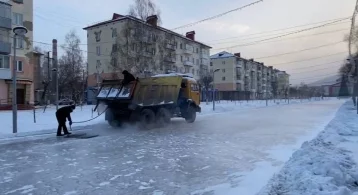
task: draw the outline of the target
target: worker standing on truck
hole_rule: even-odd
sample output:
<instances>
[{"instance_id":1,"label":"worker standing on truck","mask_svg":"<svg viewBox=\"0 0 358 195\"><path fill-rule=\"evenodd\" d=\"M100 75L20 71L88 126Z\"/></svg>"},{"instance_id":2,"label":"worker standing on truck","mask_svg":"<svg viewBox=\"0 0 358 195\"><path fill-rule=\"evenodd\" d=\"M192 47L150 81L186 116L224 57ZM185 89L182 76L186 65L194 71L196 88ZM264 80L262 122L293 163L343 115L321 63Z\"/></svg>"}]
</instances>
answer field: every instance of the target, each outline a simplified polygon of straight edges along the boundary
<instances>
[{"instance_id":1,"label":"worker standing on truck","mask_svg":"<svg viewBox=\"0 0 358 195\"><path fill-rule=\"evenodd\" d=\"M135 81L135 77L130 73L126 70L125 69L122 73L124 77L124 78L122 82L122 84L123 86L128 84L133 81Z\"/></svg>"},{"instance_id":2,"label":"worker standing on truck","mask_svg":"<svg viewBox=\"0 0 358 195\"><path fill-rule=\"evenodd\" d=\"M70 105L72 106L67 106L60 108L56 111L56 116L58 123L57 136L62 136L62 132L61 134L62 128L64 132L64 135L69 135L72 133L68 132L66 125L66 117L69 121L69 124L72 125L72 120L70 114L75 109L75 105Z\"/></svg>"}]
</instances>

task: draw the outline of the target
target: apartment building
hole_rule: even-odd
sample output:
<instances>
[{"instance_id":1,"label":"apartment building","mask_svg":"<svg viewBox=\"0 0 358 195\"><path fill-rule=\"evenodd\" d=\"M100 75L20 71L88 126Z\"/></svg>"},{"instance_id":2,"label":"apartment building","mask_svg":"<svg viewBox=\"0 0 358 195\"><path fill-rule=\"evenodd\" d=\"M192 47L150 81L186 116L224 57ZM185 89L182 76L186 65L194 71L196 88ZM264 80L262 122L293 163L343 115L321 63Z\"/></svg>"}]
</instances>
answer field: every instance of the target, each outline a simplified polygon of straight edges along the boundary
<instances>
[{"instance_id":1,"label":"apartment building","mask_svg":"<svg viewBox=\"0 0 358 195\"><path fill-rule=\"evenodd\" d=\"M261 62L254 61L254 59L246 59L241 57L240 53L233 54L225 51L218 53L211 56L211 64L210 68L212 73L213 70L217 70L214 74L213 72L215 88L219 91L234 91L249 92L251 99L262 98L271 98L274 94L273 90L277 85L278 90L282 90L289 86L289 76L286 72L275 69L271 66L265 66L265 64Z\"/></svg>"},{"instance_id":2,"label":"apartment building","mask_svg":"<svg viewBox=\"0 0 358 195\"><path fill-rule=\"evenodd\" d=\"M2 0L0 3L0 104L11 104L12 100L12 70L14 65L17 67L17 104L24 104L33 103L34 99L33 72L33 68L31 64L32 50L32 45L31 41L33 38L33 0L10 0L6 1ZM25 37L21 38L22 37L17 38L17 42L15 46L13 42L14 33L12 31L12 29L17 26L24 26L29 30ZM16 47L16 64L13 63L13 47Z\"/></svg>"},{"instance_id":3,"label":"apartment building","mask_svg":"<svg viewBox=\"0 0 358 195\"><path fill-rule=\"evenodd\" d=\"M208 72L210 60L210 46L204 44L195 40L195 31L187 32L186 37L157 25L158 20L157 16L149 16L146 21L141 20L132 16L118 14L114 13L112 19L83 28L87 31L88 55L88 87L97 86L102 79L107 79L116 76L121 76L120 72L124 69L127 69L138 77L146 76L161 73L170 72L191 73L197 80L202 72Z\"/></svg>"}]
</instances>

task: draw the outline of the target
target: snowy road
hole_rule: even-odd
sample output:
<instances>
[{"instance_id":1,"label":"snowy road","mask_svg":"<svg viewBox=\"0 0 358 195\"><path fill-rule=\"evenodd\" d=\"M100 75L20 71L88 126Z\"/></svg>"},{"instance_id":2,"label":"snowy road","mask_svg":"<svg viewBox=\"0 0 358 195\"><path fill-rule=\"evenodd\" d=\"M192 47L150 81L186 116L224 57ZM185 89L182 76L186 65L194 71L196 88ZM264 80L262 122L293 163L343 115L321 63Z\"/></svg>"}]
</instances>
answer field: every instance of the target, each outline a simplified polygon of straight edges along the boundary
<instances>
[{"instance_id":1,"label":"snowy road","mask_svg":"<svg viewBox=\"0 0 358 195\"><path fill-rule=\"evenodd\" d=\"M330 100L300 104L250 109L233 112L203 115L198 117L196 123L188 124L181 120L174 120L170 128L147 131L140 131L129 128L121 130L108 128L105 124L92 125L92 132L101 135L97 138L87 139L60 139L50 138L21 142L0 144L0 194L104 194L108 195L117 194L252 194L258 192L291 155L294 149L298 149L303 141L311 139L333 118L335 113L344 101L340 100Z\"/></svg>"}]
</instances>

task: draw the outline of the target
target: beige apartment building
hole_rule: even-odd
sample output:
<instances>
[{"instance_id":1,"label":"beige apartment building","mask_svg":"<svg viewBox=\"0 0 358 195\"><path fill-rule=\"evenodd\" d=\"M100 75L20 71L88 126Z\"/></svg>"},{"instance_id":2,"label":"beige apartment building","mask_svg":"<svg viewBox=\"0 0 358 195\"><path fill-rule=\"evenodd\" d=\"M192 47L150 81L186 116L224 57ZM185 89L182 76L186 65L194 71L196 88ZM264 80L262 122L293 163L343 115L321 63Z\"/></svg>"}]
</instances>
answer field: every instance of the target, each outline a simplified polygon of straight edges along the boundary
<instances>
[{"instance_id":1,"label":"beige apartment building","mask_svg":"<svg viewBox=\"0 0 358 195\"><path fill-rule=\"evenodd\" d=\"M33 0L0 0L0 104L11 104L12 100L12 72L14 64L13 63L13 47L16 47L16 62L15 66L17 67L17 104L24 104L33 103L34 99L33 72L33 67L31 64L32 51L33 27ZM12 29L17 26L25 26L28 30L28 32L24 38L17 38L17 45L12 44L14 35Z\"/></svg>"},{"instance_id":2,"label":"beige apartment building","mask_svg":"<svg viewBox=\"0 0 358 195\"><path fill-rule=\"evenodd\" d=\"M114 13L111 19L84 28L87 32L88 54L88 87L98 86L102 79L109 79L115 77L121 77L121 71L126 69L133 73L135 76L140 77L173 71L174 72L189 73L198 79L201 73L208 72L210 61L210 46L204 44L195 40L195 31L187 32L185 36L179 34L164 28L157 25L158 19L156 15L148 17L146 21L141 20L132 16L126 16Z\"/></svg>"},{"instance_id":3,"label":"beige apartment building","mask_svg":"<svg viewBox=\"0 0 358 195\"><path fill-rule=\"evenodd\" d=\"M253 59L246 59L241 57L240 53L231 54L231 53L224 51L219 53L218 53L211 56L211 73L214 70L219 70L214 73L213 72L215 88L219 91L232 91L247 92L250 96L251 99L265 98L269 98L273 97L274 93L273 88L277 88L276 92L278 93L277 95L281 94L280 90L288 89L287 88L289 85L289 76L286 72L275 69L271 66L265 66L264 63L258 62Z\"/></svg>"}]
</instances>

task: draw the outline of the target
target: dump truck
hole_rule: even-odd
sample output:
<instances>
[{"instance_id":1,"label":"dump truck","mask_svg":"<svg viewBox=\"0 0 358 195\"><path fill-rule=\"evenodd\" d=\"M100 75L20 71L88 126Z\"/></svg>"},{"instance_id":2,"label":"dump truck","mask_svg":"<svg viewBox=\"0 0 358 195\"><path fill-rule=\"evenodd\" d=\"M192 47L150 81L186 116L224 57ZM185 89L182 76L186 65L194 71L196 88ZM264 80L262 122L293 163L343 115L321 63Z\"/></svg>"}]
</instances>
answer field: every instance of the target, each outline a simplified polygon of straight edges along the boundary
<instances>
[{"instance_id":1,"label":"dump truck","mask_svg":"<svg viewBox=\"0 0 358 195\"><path fill-rule=\"evenodd\" d=\"M97 104L103 104L107 105L105 113L105 120L108 121L109 125L116 127L120 126L125 122L138 123L141 128L150 129L156 127L162 127L170 123L171 118L178 117L184 118L188 123L192 123L195 121L197 112L201 112L200 103L200 97L199 88L196 80L188 75L182 74L163 74L145 78L138 78L125 86L121 85L121 80L104 80L97 96Z\"/></svg>"}]
</instances>

